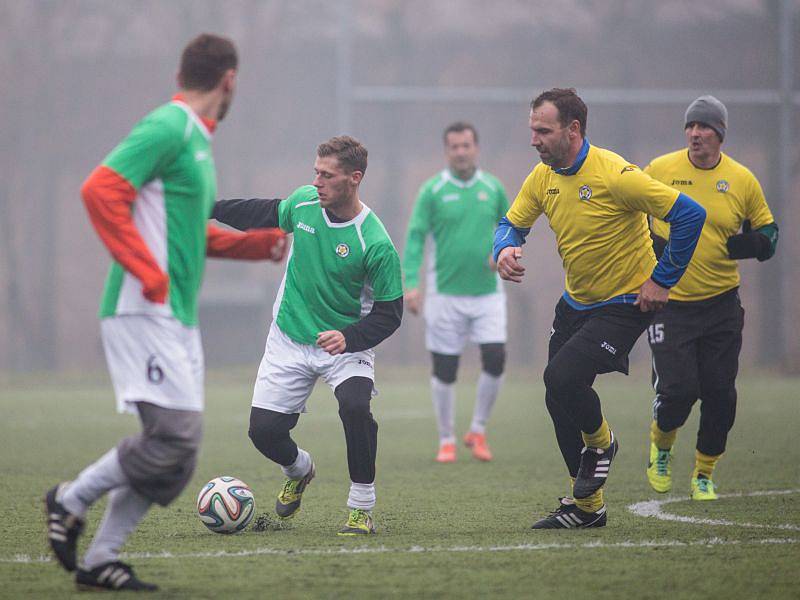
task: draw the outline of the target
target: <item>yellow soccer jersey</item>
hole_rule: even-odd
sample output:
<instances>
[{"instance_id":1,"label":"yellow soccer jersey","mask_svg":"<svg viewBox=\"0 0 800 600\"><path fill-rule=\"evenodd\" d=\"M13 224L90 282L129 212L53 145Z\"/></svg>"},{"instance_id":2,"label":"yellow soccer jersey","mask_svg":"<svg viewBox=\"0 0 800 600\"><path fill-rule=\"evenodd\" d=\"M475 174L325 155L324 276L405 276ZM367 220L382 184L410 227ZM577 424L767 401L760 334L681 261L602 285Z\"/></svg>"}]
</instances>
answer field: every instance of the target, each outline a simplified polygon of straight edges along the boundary
<instances>
[{"instance_id":1,"label":"yellow soccer jersey","mask_svg":"<svg viewBox=\"0 0 800 600\"><path fill-rule=\"evenodd\" d=\"M655 180L617 154L591 145L585 161L575 175L560 175L545 164L538 164L526 179L506 216L514 226L528 229L543 212L547 216L551 229L555 232L558 250L564 265L566 293L580 304L588 305L606 301L625 294L638 293L641 286L651 275L656 264L645 213L661 218L668 214L678 196L678 192Z\"/></svg>"},{"instance_id":2,"label":"yellow soccer jersey","mask_svg":"<svg viewBox=\"0 0 800 600\"><path fill-rule=\"evenodd\" d=\"M740 282L737 261L729 258L726 244L728 237L738 234L744 220L750 220L754 230L774 222L758 180L747 168L723 153L717 166L711 169L699 169L690 162L686 148L656 158L644 170L654 178L686 194L704 207L707 213L707 218L691 262L677 285L670 290L670 299L681 301L698 301L718 295L738 286ZM669 224L654 217L651 228L655 234L665 238L669 236Z\"/></svg>"}]
</instances>

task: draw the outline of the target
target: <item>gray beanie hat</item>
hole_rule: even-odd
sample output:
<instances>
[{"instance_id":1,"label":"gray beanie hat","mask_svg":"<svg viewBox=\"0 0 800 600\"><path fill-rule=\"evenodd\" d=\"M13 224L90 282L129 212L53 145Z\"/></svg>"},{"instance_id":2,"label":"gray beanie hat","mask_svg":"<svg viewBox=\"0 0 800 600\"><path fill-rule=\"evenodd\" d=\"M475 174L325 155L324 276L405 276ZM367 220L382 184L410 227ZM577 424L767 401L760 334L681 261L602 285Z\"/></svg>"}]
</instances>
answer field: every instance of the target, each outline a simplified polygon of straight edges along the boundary
<instances>
[{"instance_id":1,"label":"gray beanie hat","mask_svg":"<svg viewBox=\"0 0 800 600\"><path fill-rule=\"evenodd\" d=\"M728 116L727 110L724 104L712 95L705 95L699 97L690 104L685 114L685 129L690 123L697 122L702 123L714 129L719 136L721 141L724 140L727 128Z\"/></svg>"}]
</instances>

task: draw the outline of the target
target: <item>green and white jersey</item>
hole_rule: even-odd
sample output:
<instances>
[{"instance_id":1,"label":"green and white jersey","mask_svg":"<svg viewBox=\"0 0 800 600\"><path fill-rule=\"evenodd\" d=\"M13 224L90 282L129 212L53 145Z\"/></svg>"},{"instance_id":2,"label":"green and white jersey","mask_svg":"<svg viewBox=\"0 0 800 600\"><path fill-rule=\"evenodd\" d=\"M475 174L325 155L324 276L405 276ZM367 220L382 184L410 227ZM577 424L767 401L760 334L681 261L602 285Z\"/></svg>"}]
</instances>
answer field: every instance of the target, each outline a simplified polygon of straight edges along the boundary
<instances>
[{"instance_id":1,"label":"green and white jersey","mask_svg":"<svg viewBox=\"0 0 800 600\"><path fill-rule=\"evenodd\" d=\"M308 185L299 188L279 204L279 227L287 233L293 233L293 243L285 274L273 310L273 315L279 328L291 339L302 344L315 345L318 333L328 330L340 330L358 321L371 310L373 301L392 301L403 295L399 257L391 240L381 221L366 205L354 219L346 222L332 222L320 204L316 188Z\"/></svg>"},{"instance_id":2,"label":"green and white jersey","mask_svg":"<svg viewBox=\"0 0 800 600\"><path fill-rule=\"evenodd\" d=\"M433 260L429 262L428 291L451 295L477 296L498 292L498 276L489 264L495 228L508 209L508 200L504 189L498 178L478 169L470 180L463 182L446 169L425 182L421 188L413 210L407 234L403 265L406 289L418 288L419 282L419 271L423 260L425 239L430 232L434 242Z\"/></svg>"},{"instance_id":3,"label":"green and white jersey","mask_svg":"<svg viewBox=\"0 0 800 600\"><path fill-rule=\"evenodd\" d=\"M138 191L132 210L134 222L144 241L162 269L169 277L169 294L165 304L152 303L143 297L141 284L117 262L113 263L107 278L100 310L100 317L124 314L154 314L173 317L189 327L197 324L197 299L204 271L207 241L207 224L216 196L216 173L210 145L211 132L189 106L179 100L175 100L156 109L141 120L124 140L107 156L102 164L121 176Z\"/></svg>"}]
</instances>

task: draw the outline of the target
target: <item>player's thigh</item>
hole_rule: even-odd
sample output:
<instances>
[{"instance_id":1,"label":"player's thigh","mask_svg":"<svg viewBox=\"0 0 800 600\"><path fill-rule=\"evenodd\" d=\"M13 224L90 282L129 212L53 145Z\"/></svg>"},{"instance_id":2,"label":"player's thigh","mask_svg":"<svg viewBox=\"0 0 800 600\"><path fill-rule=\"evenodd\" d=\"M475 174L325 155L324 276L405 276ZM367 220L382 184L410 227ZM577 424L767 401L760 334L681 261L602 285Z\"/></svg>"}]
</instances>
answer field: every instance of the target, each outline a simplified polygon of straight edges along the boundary
<instances>
[{"instance_id":1,"label":"player's thigh","mask_svg":"<svg viewBox=\"0 0 800 600\"><path fill-rule=\"evenodd\" d=\"M691 403L699 394L698 343L703 327L701 315L693 308L672 303L656 313L647 330L648 341L652 354L653 384L660 401L668 401L672 398L691 398Z\"/></svg>"},{"instance_id":2,"label":"player's thigh","mask_svg":"<svg viewBox=\"0 0 800 600\"><path fill-rule=\"evenodd\" d=\"M469 328L469 318L460 297L431 293L426 297L425 308L426 336L426 346L427 350L441 354L460 355L467 339Z\"/></svg>"},{"instance_id":3,"label":"player's thigh","mask_svg":"<svg viewBox=\"0 0 800 600\"><path fill-rule=\"evenodd\" d=\"M165 408L179 410L203 410L203 397L202 374L203 364L201 343L198 328L188 327L176 320L168 317L145 315L121 315L101 320L101 336L119 409L134 413L133 403L143 401Z\"/></svg>"},{"instance_id":4,"label":"player's thigh","mask_svg":"<svg viewBox=\"0 0 800 600\"><path fill-rule=\"evenodd\" d=\"M316 362L318 371L323 380L334 390L341 384L352 377L360 377L368 379L374 382L374 367L375 353L373 349L364 350L359 352L345 353L334 356L329 355L320 349Z\"/></svg>"},{"instance_id":5,"label":"player's thigh","mask_svg":"<svg viewBox=\"0 0 800 600\"><path fill-rule=\"evenodd\" d=\"M259 368L253 393L252 406L285 414L289 414L305 412L306 402L312 391L318 376L309 359L310 347L295 342L286 336L273 321L268 335L264 353Z\"/></svg>"},{"instance_id":6,"label":"player's thigh","mask_svg":"<svg viewBox=\"0 0 800 600\"><path fill-rule=\"evenodd\" d=\"M478 344L506 343L507 339L507 310L505 294L495 293L474 297L471 302L472 305L469 336L472 341Z\"/></svg>"},{"instance_id":7,"label":"player's thigh","mask_svg":"<svg viewBox=\"0 0 800 600\"><path fill-rule=\"evenodd\" d=\"M554 318L550 333L548 348L548 360L551 360L558 352L580 328L586 320L588 315L572 308L568 304L562 297L557 303L554 310Z\"/></svg>"},{"instance_id":8,"label":"player's thigh","mask_svg":"<svg viewBox=\"0 0 800 600\"><path fill-rule=\"evenodd\" d=\"M701 388L707 390L733 388L738 372L739 357L742 345L742 332L744 324L744 310L736 298L735 302L726 302L726 306L713 307L716 319L712 326L698 342L698 360L700 384Z\"/></svg>"}]
</instances>

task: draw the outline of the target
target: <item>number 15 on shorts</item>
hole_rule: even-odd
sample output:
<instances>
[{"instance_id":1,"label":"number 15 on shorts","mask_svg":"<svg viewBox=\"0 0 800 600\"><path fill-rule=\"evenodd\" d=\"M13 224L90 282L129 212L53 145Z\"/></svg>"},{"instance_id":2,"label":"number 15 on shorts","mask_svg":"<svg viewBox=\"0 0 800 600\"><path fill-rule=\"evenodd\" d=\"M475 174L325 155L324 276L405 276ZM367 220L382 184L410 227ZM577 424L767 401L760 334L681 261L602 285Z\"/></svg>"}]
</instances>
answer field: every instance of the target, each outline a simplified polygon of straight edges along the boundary
<instances>
[{"instance_id":1,"label":"number 15 on shorts","mask_svg":"<svg viewBox=\"0 0 800 600\"><path fill-rule=\"evenodd\" d=\"M650 345L664 342L664 323L653 323L647 329L649 341Z\"/></svg>"}]
</instances>

